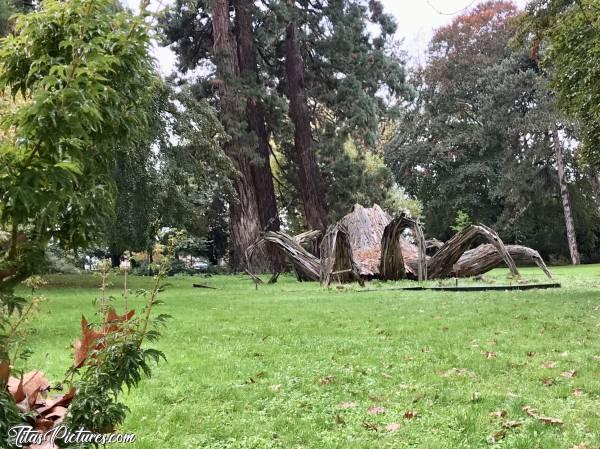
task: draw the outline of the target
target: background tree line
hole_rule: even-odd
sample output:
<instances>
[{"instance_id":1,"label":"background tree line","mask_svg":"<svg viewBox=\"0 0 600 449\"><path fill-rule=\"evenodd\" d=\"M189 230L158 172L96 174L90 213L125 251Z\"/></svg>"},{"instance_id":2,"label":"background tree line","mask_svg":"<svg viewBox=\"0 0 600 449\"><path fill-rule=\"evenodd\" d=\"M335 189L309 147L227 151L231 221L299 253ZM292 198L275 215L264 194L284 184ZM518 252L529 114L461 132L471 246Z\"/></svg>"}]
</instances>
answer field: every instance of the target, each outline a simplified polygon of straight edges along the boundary
<instances>
[{"instance_id":1,"label":"background tree line","mask_svg":"<svg viewBox=\"0 0 600 449\"><path fill-rule=\"evenodd\" d=\"M103 238L95 240L98 254L110 255L116 265L124 251L151 251L162 228L185 228L191 236L187 249L216 263L224 257L235 271L245 267L245 250L263 231L284 229L292 233L307 229L323 229L349 211L354 203L381 204L393 213L406 210L423 220L428 236L443 239L470 222L482 222L497 229L505 240L537 248L544 257L557 260L596 261L600 252L598 150L600 113L597 104L599 27L597 6L593 1L535 0L522 13L509 1L490 1L477 5L434 33L425 65L407 69L401 45L395 40L396 25L378 0L177 0L159 15L156 37L176 53L178 72L155 85L146 112L150 125L143 136L118 148L110 173L115 190L112 210L101 223ZM10 13L36 7L4 0L9 5L0 12L0 32L10 32ZM283 263L276 254L266 250L262 268Z\"/></svg>"}]
</instances>

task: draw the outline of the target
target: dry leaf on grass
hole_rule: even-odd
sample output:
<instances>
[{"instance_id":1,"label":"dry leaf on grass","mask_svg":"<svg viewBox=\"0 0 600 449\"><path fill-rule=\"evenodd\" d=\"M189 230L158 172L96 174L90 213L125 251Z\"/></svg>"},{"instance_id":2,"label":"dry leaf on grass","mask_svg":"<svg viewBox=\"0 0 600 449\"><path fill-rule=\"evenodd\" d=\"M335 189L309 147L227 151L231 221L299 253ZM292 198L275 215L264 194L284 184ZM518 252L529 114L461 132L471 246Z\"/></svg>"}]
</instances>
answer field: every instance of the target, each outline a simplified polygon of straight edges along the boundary
<instances>
[{"instance_id":1,"label":"dry leaf on grass","mask_svg":"<svg viewBox=\"0 0 600 449\"><path fill-rule=\"evenodd\" d=\"M573 393L574 396L582 396L583 394L583 390L582 390L578 388L574 390Z\"/></svg>"},{"instance_id":2,"label":"dry leaf on grass","mask_svg":"<svg viewBox=\"0 0 600 449\"><path fill-rule=\"evenodd\" d=\"M576 376L577 372L575 369L561 373L562 376L566 378L571 378Z\"/></svg>"},{"instance_id":3,"label":"dry leaf on grass","mask_svg":"<svg viewBox=\"0 0 600 449\"><path fill-rule=\"evenodd\" d=\"M507 415L507 412L503 410L499 410L490 413L490 416L499 418L504 417Z\"/></svg>"},{"instance_id":4,"label":"dry leaf on grass","mask_svg":"<svg viewBox=\"0 0 600 449\"><path fill-rule=\"evenodd\" d=\"M374 415L380 414L384 414L385 412L385 408L380 406L372 406L374 407L370 407L367 411L368 414L376 414Z\"/></svg>"},{"instance_id":5,"label":"dry leaf on grass","mask_svg":"<svg viewBox=\"0 0 600 449\"><path fill-rule=\"evenodd\" d=\"M519 427L522 425L522 421L515 420L511 420L503 423L502 426L505 428L514 428Z\"/></svg>"},{"instance_id":6,"label":"dry leaf on grass","mask_svg":"<svg viewBox=\"0 0 600 449\"><path fill-rule=\"evenodd\" d=\"M387 425L386 426L385 428L387 432L393 433L397 431L401 428L401 425L398 423L391 423Z\"/></svg>"},{"instance_id":7,"label":"dry leaf on grass","mask_svg":"<svg viewBox=\"0 0 600 449\"><path fill-rule=\"evenodd\" d=\"M554 384L554 380L547 378L546 377L543 381L543 384L546 386L552 386Z\"/></svg>"},{"instance_id":8,"label":"dry leaf on grass","mask_svg":"<svg viewBox=\"0 0 600 449\"><path fill-rule=\"evenodd\" d=\"M441 374L443 377L458 376L467 376L472 378L477 377L475 373L466 368L453 368Z\"/></svg>"},{"instance_id":9,"label":"dry leaf on grass","mask_svg":"<svg viewBox=\"0 0 600 449\"><path fill-rule=\"evenodd\" d=\"M358 405L357 404L356 402L344 402L336 405L337 408L340 409L349 409L354 408Z\"/></svg>"},{"instance_id":10,"label":"dry leaf on grass","mask_svg":"<svg viewBox=\"0 0 600 449\"><path fill-rule=\"evenodd\" d=\"M335 380L335 376L331 375L330 375L323 377L318 380L318 383L322 385L327 385L332 384Z\"/></svg>"},{"instance_id":11,"label":"dry leaf on grass","mask_svg":"<svg viewBox=\"0 0 600 449\"><path fill-rule=\"evenodd\" d=\"M528 415L548 425L562 425L563 421L558 418L549 417L545 416L539 415L537 410L529 406L525 406L522 410Z\"/></svg>"},{"instance_id":12,"label":"dry leaf on grass","mask_svg":"<svg viewBox=\"0 0 600 449\"><path fill-rule=\"evenodd\" d=\"M404 418L409 420L412 419L416 418L418 415L418 413L414 411L408 410L404 413Z\"/></svg>"},{"instance_id":13,"label":"dry leaf on grass","mask_svg":"<svg viewBox=\"0 0 600 449\"><path fill-rule=\"evenodd\" d=\"M275 385L270 385L269 388L272 392L276 392L280 391L281 387L281 384L273 384Z\"/></svg>"},{"instance_id":14,"label":"dry leaf on grass","mask_svg":"<svg viewBox=\"0 0 600 449\"><path fill-rule=\"evenodd\" d=\"M557 363L553 361L549 361L542 364L541 367L547 369L552 369L556 367L557 365Z\"/></svg>"},{"instance_id":15,"label":"dry leaf on grass","mask_svg":"<svg viewBox=\"0 0 600 449\"><path fill-rule=\"evenodd\" d=\"M528 351L530 352L527 352L527 356L530 357L534 357L537 353L532 351Z\"/></svg>"},{"instance_id":16,"label":"dry leaf on grass","mask_svg":"<svg viewBox=\"0 0 600 449\"><path fill-rule=\"evenodd\" d=\"M485 357L488 359L495 358L497 356L496 352L492 352L488 351L489 352L485 352Z\"/></svg>"},{"instance_id":17,"label":"dry leaf on grass","mask_svg":"<svg viewBox=\"0 0 600 449\"><path fill-rule=\"evenodd\" d=\"M379 430L378 426L376 424L367 422L363 422L363 426L366 430L371 431L378 432Z\"/></svg>"}]
</instances>

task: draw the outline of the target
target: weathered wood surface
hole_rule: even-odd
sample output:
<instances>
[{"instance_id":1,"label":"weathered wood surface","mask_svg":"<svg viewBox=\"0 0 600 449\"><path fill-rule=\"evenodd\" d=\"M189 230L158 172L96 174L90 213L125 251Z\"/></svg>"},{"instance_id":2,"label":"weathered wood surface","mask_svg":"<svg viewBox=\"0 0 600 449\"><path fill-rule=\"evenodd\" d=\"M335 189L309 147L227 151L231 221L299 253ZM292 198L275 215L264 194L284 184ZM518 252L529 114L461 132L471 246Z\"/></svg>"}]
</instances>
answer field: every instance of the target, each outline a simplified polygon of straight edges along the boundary
<instances>
[{"instance_id":1,"label":"weathered wood surface","mask_svg":"<svg viewBox=\"0 0 600 449\"><path fill-rule=\"evenodd\" d=\"M280 231L270 231L265 233L259 240L250 247L246 253L249 267L253 258L253 253L259 250L266 243L270 243L284 254L293 266L298 276L299 280L304 280L319 281L321 274L321 264L320 260L304 248L292 237Z\"/></svg>"},{"instance_id":2,"label":"weathered wood surface","mask_svg":"<svg viewBox=\"0 0 600 449\"><path fill-rule=\"evenodd\" d=\"M489 241L499 253L511 272L512 276L519 276L519 272L513 259L506 249L505 245L495 231L483 225L471 225L454 236L441 247L428 261L428 274L431 279L449 277L453 276L453 269L454 265L461 257L473 244L476 239L482 237Z\"/></svg>"},{"instance_id":3,"label":"weathered wood surface","mask_svg":"<svg viewBox=\"0 0 600 449\"><path fill-rule=\"evenodd\" d=\"M353 208L352 212L343 217L340 222L347 230L349 241L355 261L359 269L360 275L365 278L376 277L379 275L379 271L381 252L381 243L384 231L386 227L393 219L376 204L371 208L365 208L357 203Z\"/></svg>"},{"instance_id":4,"label":"weathered wood surface","mask_svg":"<svg viewBox=\"0 0 600 449\"><path fill-rule=\"evenodd\" d=\"M393 219L377 205L371 208L365 208L357 204L352 211L336 224L330 226L322 240L318 252L315 246L322 234L318 231L311 231L293 237L281 232L266 232L260 240L250 247L247 255L249 266L253 252L268 243L278 248L292 264L299 280L318 280L326 286L333 282L349 282L375 278L386 280L395 280L410 277L421 280L452 277L464 277L480 275L504 263L515 277L520 275L514 260L536 263L551 279L551 274L537 251L518 245L505 245L496 232L484 225L473 225L460 232L445 243L435 240L425 240L421 227L417 222L404 216ZM481 238L490 242L470 249ZM426 249L437 249L431 257L426 255ZM410 238L405 231L410 231Z\"/></svg>"},{"instance_id":5,"label":"weathered wood surface","mask_svg":"<svg viewBox=\"0 0 600 449\"><path fill-rule=\"evenodd\" d=\"M312 254L319 258L320 255L320 245L323 234L323 232L319 230L311 230L297 235L293 237L295 241Z\"/></svg>"},{"instance_id":6,"label":"weathered wood surface","mask_svg":"<svg viewBox=\"0 0 600 449\"><path fill-rule=\"evenodd\" d=\"M355 261L348 231L345 225L340 222L329 227L321 243L320 251L321 257L321 270L320 281L322 286L329 286L333 280L340 282L348 282L357 281L362 284L362 280L359 267Z\"/></svg>"},{"instance_id":7,"label":"weathered wood surface","mask_svg":"<svg viewBox=\"0 0 600 449\"><path fill-rule=\"evenodd\" d=\"M453 268L453 272L456 277L467 277L481 275L500 265L503 261L503 259L494 246L490 244L484 244L465 252L455 264ZM552 275L538 252L530 248L518 245L506 245L507 251L515 261L526 262L532 262L542 269L548 278L552 279Z\"/></svg>"},{"instance_id":8,"label":"weathered wood surface","mask_svg":"<svg viewBox=\"0 0 600 449\"><path fill-rule=\"evenodd\" d=\"M426 245L424 236L420 225L416 221L402 215L390 222L385 228L381 242L381 247L379 275L382 279L391 280L397 280L405 278L407 270L412 273L420 281L427 279L427 266ZM402 243L409 243L403 236L406 230L410 230L417 244L410 246ZM416 258L416 268L405 263L404 256Z\"/></svg>"}]
</instances>

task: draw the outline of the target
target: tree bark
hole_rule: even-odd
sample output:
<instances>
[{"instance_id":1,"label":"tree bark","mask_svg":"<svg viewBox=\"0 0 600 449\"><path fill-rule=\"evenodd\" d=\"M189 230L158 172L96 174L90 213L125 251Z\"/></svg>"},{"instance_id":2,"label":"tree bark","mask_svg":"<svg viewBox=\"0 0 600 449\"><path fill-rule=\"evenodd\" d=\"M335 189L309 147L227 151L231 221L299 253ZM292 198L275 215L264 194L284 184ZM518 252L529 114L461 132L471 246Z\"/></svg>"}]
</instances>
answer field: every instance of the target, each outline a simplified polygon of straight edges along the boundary
<instances>
[{"instance_id":1,"label":"tree bark","mask_svg":"<svg viewBox=\"0 0 600 449\"><path fill-rule=\"evenodd\" d=\"M290 117L295 127L293 160L297 166L299 187L303 202L306 220L310 229L324 230L328 224L328 216L323 194L321 173L318 166L312 138L311 121L305 95L304 74L304 66L300 50L298 38L298 30L295 21L290 21L286 31L286 65L288 96L290 103Z\"/></svg>"},{"instance_id":2,"label":"tree bark","mask_svg":"<svg viewBox=\"0 0 600 449\"><path fill-rule=\"evenodd\" d=\"M258 96L247 95L246 104L246 113L248 132L255 135L257 142L257 157L253 160L252 167L253 178L258 202L261 224L263 231L276 231L280 229L280 224L270 163L270 152L269 135L265 123L265 115L263 103ZM256 50L254 43L253 18L253 12L254 2L250 0L235 0L237 47L240 73L243 83L247 84L248 91L258 86L258 76Z\"/></svg>"},{"instance_id":3,"label":"tree bark","mask_svg":"<svg viewBox=\"0 0 600 449\"><path fill-rule=\"evenodd\" d=\"M600 209L600 175L594 167L590 167L588 170L588 176L589 176L595 201L598 208Z\"/></svg>"},{"instance_id":4,"label":"tree bark","mask_svg":"<svg viewBox=\"0 0 600 449\"><path fill-rule=\"evenodd\" d=\"M232 140L227 143L224 149L226 153L234 163L238 171L237 175L233 180L238 197L238 201L230 203L231 248L230 261L231 268L235 271L242 271L246 264L245 255L245 250L258 239L261 230L259 209L253 179L252 165L249 157L250 153L235 129L238 123L245 121L245 105L239 92L231 81L239 76L239 68L236 41L230 27L229 0L215 0L213 11L213 44L215 53L217 57L217 69L221 78L218 89L220 103L221 115L227 129L232 131Z\"/></svg>"},{"instance_id":5,"label":"tree bark","mask_svg":"<svg viewBox=\"0 0 600 449\"><path fill-rule=\"evenodd\" d=\"M572 212L570 197L567 183L565 177L565 173L564 150L559 138L559 134L557 128L554 128L552 132L552 138L556 161L559 183L560 192L565 220L566 231L572 265L576 265L580 264L580 256L577 245L575 227Z\"/></svg>"}]
</instances>

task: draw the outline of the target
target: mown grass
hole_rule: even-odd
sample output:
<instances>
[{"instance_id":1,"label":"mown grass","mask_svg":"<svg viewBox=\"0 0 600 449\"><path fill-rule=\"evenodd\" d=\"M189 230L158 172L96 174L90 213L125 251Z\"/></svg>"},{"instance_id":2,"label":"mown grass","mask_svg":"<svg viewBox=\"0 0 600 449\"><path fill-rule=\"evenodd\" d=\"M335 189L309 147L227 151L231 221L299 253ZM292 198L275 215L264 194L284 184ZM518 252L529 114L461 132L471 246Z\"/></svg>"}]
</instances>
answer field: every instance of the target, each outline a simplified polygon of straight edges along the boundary
<instances>
[{"instance_id":1,"label":"mown grass","mask_svg":"<svg viewBox=\"0 0 600 449\"><path fill-rule=\"evenodd\" d=\"M162 312L174 316L159 346L168 357L141 386L125 396L131 412L121 430L138 434L133 448L257 448L513 448L567 449L586 442L591 447L600 446L600 266L552 269L564 288L555 290L468 293L396 291L357 293L358 288L323 290L316 283L299 283L287 276L274 285L256 288L247 277L177 278L163 296ZM93 315L97 280L90 276L68 277L55 276L44 292L48 298L35 322L30 343L35 352L27 368L41 368L53 379L60 379L70 362L69 344L78 335L80 314ZM563 426L547 425L521 410L527 405L539 410L539 414L562 419ZM495 270L488 279L496 283L506 281L506 270ZM200 281L218 290L193 289L191 283ZM149 282L146 278L131 279L134 288ZM538 278L535 269L524 269L524 277ZM518 421L520 426L503 429L503 422ZM382 414L368 413L370 407L381 407ZM490 416L494 411L506 411L506 417ZM389 424L400 424L395 432L385 430ZM576 370L574 377L564 377L561 373Z\"/></svg>"}]
</instances>

